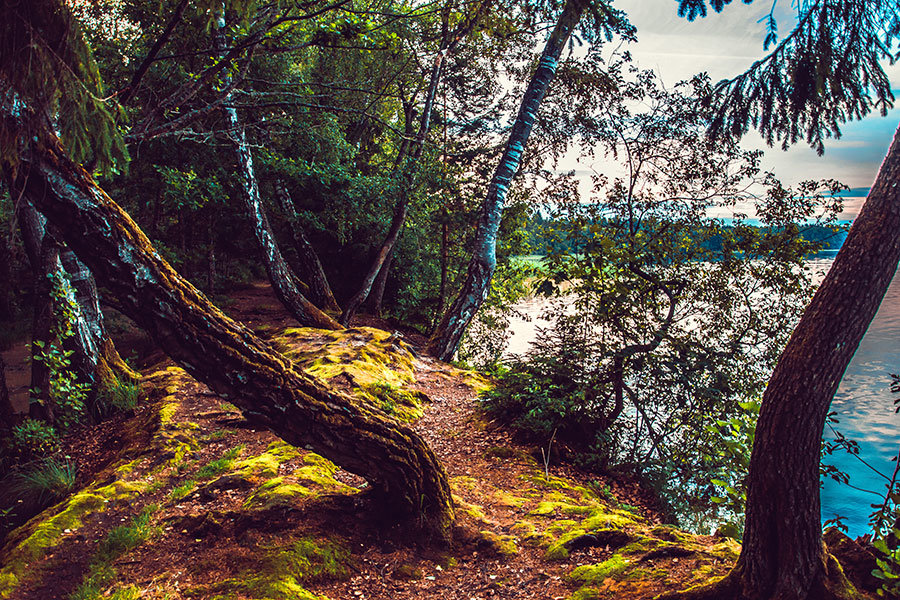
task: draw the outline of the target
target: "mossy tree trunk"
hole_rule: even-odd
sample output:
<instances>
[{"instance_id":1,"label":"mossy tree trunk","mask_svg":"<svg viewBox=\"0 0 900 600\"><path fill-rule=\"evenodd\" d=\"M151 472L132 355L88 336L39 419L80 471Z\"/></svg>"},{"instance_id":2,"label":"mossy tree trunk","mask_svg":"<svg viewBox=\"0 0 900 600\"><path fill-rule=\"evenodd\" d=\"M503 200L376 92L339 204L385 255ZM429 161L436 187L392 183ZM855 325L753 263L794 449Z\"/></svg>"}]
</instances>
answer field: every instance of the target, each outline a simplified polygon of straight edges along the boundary
<instances>
[{"instance_id":1,"label":"mossy tree trunk","mask_svg":"<svg viewBox=\"0 0 900 600\"><path fill-rule=\"evenodd\" d=\"M44 150L33 150L22 156L15 188L24 188L45 216L65 234L65 241L118 301L123 311L151 335L163 350L195 378L207 384L221 396L239 407L250 422L270 429L289 443L313 449L342 467L365 478L383 504L394 516L420 528L435 542L448 542L453 513L448 477L434 454L414 431L363 402L331 390L303 372L246 328L227 317L164 261L129 216L104 193L84 170L71 162L57 143L49 142Z\"/></svg>"},{"instance_id":2,"label":"mossy tree trunk","mask_svg":"<svg viewBox=\"0 0 900 600\"><path fill-rule=\"evenodd\" d=\"M34 317L32 328L32 372L31 389L39 391L34 395L29 411L32 417L53 422L53 408L49 404L49 390L50 372L41 361L35 359L43 350L34 343L39 341L45 346L52 342L51 333L59 307L55 305L51 292L52 288L51 278L65 276L71 286L73 337L65 343L66 350L71 351L71 367L79 382L86 383L90 386L86 399L88 406L92 406L105 390L117 384L118 380L136 381L139 377L121 358L106 331L97 285L90 271L65 244L60 243L55 235L47 230L45 219L35 208L30 198L25 193L20 203L19 218L21 235L34 271L35 283Z\"/></svg>"},{"instance_id":3,"label":"mossy tree trunk","mask_svg":"<svg viewBox=\"0 0 900 600\"><path fill-rule=\"evenodd\" d=\"M896 183L900 178L900 132L899 128L870 193L829 271L793 333L775 369L764 394L749 469L746 526L741 555L731 575L715 586L671 598L724 598L806 600L852 597L842 572L825 552L822 537L820 506L819 467L821 436L831 401L849 363L880 304L900 262L900 191Z\"/></svg>"},{"instance_id":4,"label":"mossy tree trunk","mask_svg":"<svg viewBox=\"0 0 900 600\"><path fill-rule=\"evenodd\" d=\"M461 290L440 321L429 341L429 352L441 360L450 360L456 352L466 329L487 296L496 264L496 248L499 229L506 198L513 178L517 172L541 102L556 72L560 57L590 0L567 0L563 9L546 43L535 71L525 92L505 148L487 191L476 233L466 277Z\"/></svg>"}]
</instances>

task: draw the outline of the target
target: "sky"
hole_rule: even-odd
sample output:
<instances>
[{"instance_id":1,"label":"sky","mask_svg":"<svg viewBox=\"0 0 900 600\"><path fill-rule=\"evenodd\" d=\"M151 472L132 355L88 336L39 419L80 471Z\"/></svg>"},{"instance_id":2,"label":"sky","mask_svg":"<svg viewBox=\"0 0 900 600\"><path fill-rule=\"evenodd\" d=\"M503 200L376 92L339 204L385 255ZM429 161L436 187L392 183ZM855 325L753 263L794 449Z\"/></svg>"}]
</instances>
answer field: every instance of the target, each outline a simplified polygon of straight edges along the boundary
<instances>
[{"instance_id":1,"label":"sky","mask_svg":"<svg viewBox=\"0 0 900 600\"><path fill-rule=\"evenodd\" d=\"M721 13L710 12L709 16L690 22L677 16L676 0L615 0L614 6L625 11L637 29L638 42L627 46L638 66L655 70L668 86L702 71L708 72L713 81L734 77L748 68L754 61L763 56L764 23L759 22L772 8L771 0L759 0L749 5L736 0ZM900 108L895 108L885 117L876 114L858 122L851 122L842 126L843 137L826 142L825 154L821 157L805 144L797 144L785 153L779 146L769 149L756 133L747 134L743 142L744 147L765 149L764 169L773 171L784 183L791 184L810 179L835 178L850 187L869 187L872 183L900 120ZM780 34L785 35L794 25L789 0L781 0L776 6ZM888 72L900 107L900 66L885 66ZM844 218L853 218L862 199L846 201ZM591 165L581 165L588 170Z\"/></svg>"}]
</instances>

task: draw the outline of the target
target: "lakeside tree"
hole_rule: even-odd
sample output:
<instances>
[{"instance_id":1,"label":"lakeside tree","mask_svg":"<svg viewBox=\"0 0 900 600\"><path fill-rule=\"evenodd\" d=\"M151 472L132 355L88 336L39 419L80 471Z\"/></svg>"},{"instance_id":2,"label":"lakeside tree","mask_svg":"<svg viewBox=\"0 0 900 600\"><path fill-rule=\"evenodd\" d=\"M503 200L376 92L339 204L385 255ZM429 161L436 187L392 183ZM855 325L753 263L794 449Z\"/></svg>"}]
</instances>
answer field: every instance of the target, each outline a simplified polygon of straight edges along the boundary
<instances>
[{"instance_id":1,"label":"lakeside tree","mask_svg":"<svg viewBox=\"0 0 900 600\"><path fill-rule=\"evenodd\" d=\"M455 300L445 312L430 338L428 348L430 353L443 360L450 360L456 352L467 327L486 298L496 265L497 237L510 185L518 170L541 103L555 75L560 58L586 10L592 16L591 25L582 28L591 36L604 36L610 41L614 33L628 37L633 35L633 30L622 14L605 3L588 0L567 0L557 17L523 96L503 152L487 190L482 206L465 278Z\"/></svg>"},{"instance_id":2,"label":"lakeside tree","mask_svg":"<svg viewBox=\"0 0 900 600\"><path fill-rule=\"evenodd\" d=\"M749 468L745 533L740 557L730 574L713 585L666 598L818 599L855 597L835 559L826 553L822 540L819 487L819 464L822 432L831 401L845 370L895 274L900 258L900 194L895 183L900 175L900 133L898 129L867 198L831 268L794 331L772 375L763 398ZM755 126L766 139L787 145L803 139L821 152L824 137L839 134L839 123L865 115L876 107L884 112L894 98L879 61L891 58L889 51L900 24L896 2L851 0L800 2L797 25L771 53L743 74L720 85L714 98L718 111L712 127L712 134L740 135ZM692 18L706 15L706 0L681 0L678 14ZM712 1L713 9L721 11L726 2Z\"/></svg>"},{"instance_id":3,"label":"lakeside tree","mask_svg":"<svg viewBox=\"0 0 900 600\"><path fill-rule=\"evenodd\" d=\"M595 187L589 199L573 195L544 208L547 216L534 240L544 244L543 279L537 289L550 298L544 316L551 324L542 328L526 354L516 359L487 396L485 405L544 447L551 438L569 448L580 461L602 471L637 472L653 484L683 523L705 528L717 516L710 510L711 478L740 489L743 475L722 462L730 455L716 423L739 418L758 401L780 353L814 288L805 257L822 246L804 239L804 226L834 226L841 202L830 195L838 184L808 181L794 190L784 188L772 175L759 171L760 152L742 150L735 140L717 141L704 135L709 111L696 100L709 92L709 81L702 76L666 89L654 74L615 57L607 64L598 57L582 64L582 77L604 77L618 93L599 99L590 112L571 118L584 144L619 164L615 177L594 176ZM755 213L760 223L751 226L747 216L714 217L735 210Z\"/></svg>"}]
</instances>

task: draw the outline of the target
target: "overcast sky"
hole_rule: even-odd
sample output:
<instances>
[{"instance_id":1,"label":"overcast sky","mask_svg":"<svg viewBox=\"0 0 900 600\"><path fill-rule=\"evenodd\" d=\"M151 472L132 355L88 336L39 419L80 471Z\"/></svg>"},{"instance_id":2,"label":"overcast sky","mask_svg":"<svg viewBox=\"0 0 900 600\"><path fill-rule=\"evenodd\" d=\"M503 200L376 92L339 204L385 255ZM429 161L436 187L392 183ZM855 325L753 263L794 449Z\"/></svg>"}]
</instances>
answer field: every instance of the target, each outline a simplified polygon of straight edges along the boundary
<instances>
[{"instance_id":1,"label":"overcast sky","mask_svg":"<svg viewBox=\"0 0 900 600\"><path fill-rule=\"evenodd\" d=\"M758 0L749 6L736 0L721 13L714 13L691 22L676 16L677 2L673 0L615 0L614 6L625 11L638 30L638 42L628 47L640 67L657 70L667 86L705 70L714 81L732 77L744 71L757 59L763 56L762 42L765 35L764 23L757 22L767 14L772 5L770 0ZM871 185L900 120L900 109L893 109L887 117L871 116L860 122L847 123L842 128L843 138L826 142L825 156L820 157L806 145L800 144L785 152L778 148L767 148L759 137L754 134L746 136L744 143L747 148L766 148L765 168L772 171L785 183L791 184L808 179L836 178L851 187L867 187ZM794 27L789 0L782 0L777 4L779 33L786 34ZM900 67L887 67L895 92L900 85ZM854 207L847 206L849 213Z\"/></svg>"}]
</instances>

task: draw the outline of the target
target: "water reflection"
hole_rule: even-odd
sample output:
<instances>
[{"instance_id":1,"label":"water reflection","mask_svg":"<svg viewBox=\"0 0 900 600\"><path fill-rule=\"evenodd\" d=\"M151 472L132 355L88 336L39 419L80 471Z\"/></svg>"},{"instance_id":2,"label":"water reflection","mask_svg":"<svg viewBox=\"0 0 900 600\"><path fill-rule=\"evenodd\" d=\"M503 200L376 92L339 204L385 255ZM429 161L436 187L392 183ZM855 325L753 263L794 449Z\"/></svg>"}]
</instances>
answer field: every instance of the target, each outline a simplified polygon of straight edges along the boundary
<instances>
[{"instance_id":1,"label":"water reflection","mask_svg":"<svg viewBox=\"0 0 900 600\"><path fill-rule=\"evenodd\" d=\"M894 465L892 461L900 448L900 415L894 414L889 372L900 372L900 294L900 277L895 276L879 310L846 372L832 405L839 423L834 426L847 437L859 443L861 457L890 477ZM829 480L824 481L821 498L823 521L840 515L853 537L867 533L871 504L878 501L878 496L865 490L883 492L886 480L865 466L856 458L842 452L825 459L849 475L852 487ZM531 320L516 317L511 320L510 329L512 334L507 354L524 354L537 335L537 328L550 326L549 322L541 318L551 304L543 298L529 298L517 307ZM833 255L810 261L814 272L819 280L831 265ZM828 439L834 437L827 427L825 434Z\"/></svg>"}]
</instances>

